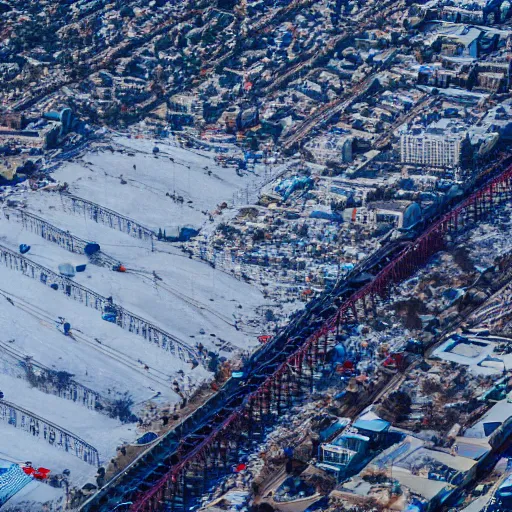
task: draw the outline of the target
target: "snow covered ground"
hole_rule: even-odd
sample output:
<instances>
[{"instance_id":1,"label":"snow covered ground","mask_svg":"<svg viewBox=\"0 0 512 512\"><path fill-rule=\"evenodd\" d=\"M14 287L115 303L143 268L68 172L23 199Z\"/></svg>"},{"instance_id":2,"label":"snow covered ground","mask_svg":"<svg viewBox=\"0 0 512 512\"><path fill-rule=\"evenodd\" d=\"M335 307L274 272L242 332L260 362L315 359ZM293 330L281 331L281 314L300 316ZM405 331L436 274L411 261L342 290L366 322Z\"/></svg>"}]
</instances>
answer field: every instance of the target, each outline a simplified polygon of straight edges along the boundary
<instances>
[{"instance_id":1,"label":"snow covered ground","mask_svg":"<svg viewBox=\"0 0 512 512\"><path fill-rule=\"evenodd\" d=\"M154 324L192 348L199 344L228 359L257 346L257 337L264 331L261 313L267 303L258 290L207 264L192 259L170 243L143 241L67 211L57 192L36 191L20 186L6 198L20 202L26 209L59 228L81 238L99 243L103 253L120 261L128 268L126 273L91 264L85 256L72 253L24 228L14 210L4 202L4 214L0 214L0 245L18 253L20 243L32 246L25 258L58 273L60 263L87 264L85 272L76 274L73 280ZM163 407L181 402L181 397L173 390L173 382L177 380L183 393L188 396L199 384L213 377L202 365L195 367L143 338L101 318L101 312L86 306L0 262L0 358L3 344L22 362L27 356L42 366L72 374L75 381L112 400L129 393L135 403L131 410L136 414L143 411L149 401ZM166 229L168 235L182 226L207 227L212 224L209 215L222 202L232 203L233 197L249 184L254 188L263 177L251 175L238 176L233 168L222 168L214 162L212 154L186 151L172 144L158 142L159 152L155 159L152 141L116 137L113 143L114 150L92 150L78 161L65 163L53 176L60 182L67 182L71 193L116 211L155 231ZM0 373L0 388L7 400L72 432L98 449L102 464L116 454L116 446L133 442L140 434L135 424L126 424L73 402L38 390L19 377L22 372ZM13 461L32 461L34 466L48 467L54 474L70 468L72 485L81 486L87 482L95 483L96 468L0 420L0 458ZM33 483L9 501L11 506L26 500L44 501L55 497L46 485ZM64 336L61 330L61 318L71 324L72 337ZM183 197L183 202L172 200L170 194Z\"/></svg>"},{"instance_id":2,"label":"snow covered ground","mask_svg":"<svg viewBox=\"0 0 512 512\"><path fill-rule=\"evenodd\" d=\"M43 418L48 419L90 443L98 450L101 464L108 461L118 445L132 440L136 432L134 424L123 424L98 412L89 410L78 404L40 391L31 387L27 382L20 379L12 379L4 375L0 375L0 387L9 401L13 401L19 406ZM0 421L0 437L2 441L0 448L0 459L7 455L9 459L18 462L31 461L34 467L46 467L58 475L65 469L70 469L72 483L80 486L90 481L96 472L96 468L74 456L34 437L28 433L17 429L6 423Z\"/></svg>"},{"instance_id":3,"label":"snow covered ground","mask_svg":"<svg viewBox=\"0 0 512 512\"><path fill-rule=\"evenodd\" d=\"M261 304L261 296L254 288L210 267L201 262L190 259L182 254L169 254L165 252L170 245L162 242L157 244L157 252L151 252L145 242L133 239L120 234L131 247L106 247L104 251L121 260L128 269L126 273L113 272L110 268L89 264L84 272L77 273L73 280L106 297L111 296L115 303L157 325L193 348L198 341L211 350L225 345L246 348L248 343L256 344L256 336L249 338L242 330L235 329L235 322L242 324L246 317L252 318L254 309ZM0 243L14 251L23 243L30 245L32 250L25 257L58 273L59 264L70 263L74 266L89 262L86 256L74 254L26 230L10 216L10 220L4 223ZM68 321L74 326L74 318L61 313ZM134 246L138 243L142 245L140 249Z\"/></svg>"},{"instance_id":4,"label":"snow covered ground","mask_svg":"<svg viewBox=\"0 0 512 512\"><path fill-rule=\"evenodd\" d=\"M154 142L127 138L116 138L114 147L120 149L114 152L103 149L86 154L80 161L67 163L53 175L57 180L69 183L71 193L130 217L152 230L165 229L168 235L183 226L201 227L208 219L208 214L224 201L230 202L235 194L247 185L251 178L238 176L233 168L224 168L217 164L209 153L191 152L175 146L158 145L160 152L153 156ZM181 197L183 201L172 200L172 195Z\"/></svg>"}]
</instances>

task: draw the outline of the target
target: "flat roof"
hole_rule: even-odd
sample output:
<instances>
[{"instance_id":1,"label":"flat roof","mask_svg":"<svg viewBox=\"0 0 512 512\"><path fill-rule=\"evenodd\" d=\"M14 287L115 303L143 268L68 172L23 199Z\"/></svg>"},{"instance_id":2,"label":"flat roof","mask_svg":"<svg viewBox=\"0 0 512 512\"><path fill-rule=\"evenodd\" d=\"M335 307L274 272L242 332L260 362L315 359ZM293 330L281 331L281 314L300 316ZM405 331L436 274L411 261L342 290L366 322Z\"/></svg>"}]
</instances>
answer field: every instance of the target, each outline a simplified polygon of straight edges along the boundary
<instances>
[{"instance_id":1,"label":"flat roof","mask_svg":"<svg viewBox=\"0 0 512 512\"><path fill-rule=\"evenodd\" d=\"M419 476L413 475L409 470L402 468L393 466L392 472L393 476L401 485L406 487L415 493L429 500L432 499L441 493L445 493L447 494L455 488L454 486L446 482L434 480L430 480Z\"/></svg>"},{"instance_id":2,"label":"flat roof","mask_svg":"<svg viewBox=\"0 0 512 512\"><path fill-rule=\"evenodd\" d=\"M380 419L373 419L369 420L359 419L352 425L356 428L376 432L382 432L386 430L390 427L390 423L384 420Z\"/></svg>"}]
</instances>

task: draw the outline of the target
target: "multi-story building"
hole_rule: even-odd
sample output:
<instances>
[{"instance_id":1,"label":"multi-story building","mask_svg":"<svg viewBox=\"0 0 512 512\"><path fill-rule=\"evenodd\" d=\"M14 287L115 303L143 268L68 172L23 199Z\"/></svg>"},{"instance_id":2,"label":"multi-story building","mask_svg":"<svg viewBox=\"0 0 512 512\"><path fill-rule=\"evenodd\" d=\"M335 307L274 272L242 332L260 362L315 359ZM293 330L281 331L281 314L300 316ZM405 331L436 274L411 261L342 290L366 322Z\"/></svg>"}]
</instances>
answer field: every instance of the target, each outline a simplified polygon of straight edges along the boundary
<instances>
[{"instance_id":1,"label":"multi-story building","mask_svg":"<svg viewBox=\"0 0 512 512\"><path fill-rule=\"evenodd\" d=\"M402 163L419 164L437 167L444 167L448 166L455 167L459 166L461 157L461 145L463 138L463 134L455 134L451 133L437 134L424 132L419 134L412 134L406 133L401 135L400 140L400 158Z\"/></svg>"}]
</instances>

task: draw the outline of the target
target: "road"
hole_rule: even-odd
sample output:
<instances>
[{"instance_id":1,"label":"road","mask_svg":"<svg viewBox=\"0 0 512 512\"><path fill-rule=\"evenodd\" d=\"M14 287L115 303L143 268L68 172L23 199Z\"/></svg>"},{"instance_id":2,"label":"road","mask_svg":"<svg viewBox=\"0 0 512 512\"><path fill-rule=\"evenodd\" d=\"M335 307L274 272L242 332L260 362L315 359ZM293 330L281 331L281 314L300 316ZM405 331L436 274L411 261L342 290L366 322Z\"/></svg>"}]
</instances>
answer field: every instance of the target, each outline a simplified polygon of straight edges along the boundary
<instances>
[{"instance_id":1,"label":"road","mask_svg":"<svg viewBox=\"0 0 512 512\"><path fill-rule=\"evenodd\" d=\"M328 122L331 118L345 110L349 105L355 102L361 97L366 94L373 84L376 78L374 76L370 76L351 91L350 96L346 99L338 99L331 102L323 107L306 120L284 140L283 148L287 150L297 145L302 140L315 128L323 125Z\"/></svg>"}]
</instances>

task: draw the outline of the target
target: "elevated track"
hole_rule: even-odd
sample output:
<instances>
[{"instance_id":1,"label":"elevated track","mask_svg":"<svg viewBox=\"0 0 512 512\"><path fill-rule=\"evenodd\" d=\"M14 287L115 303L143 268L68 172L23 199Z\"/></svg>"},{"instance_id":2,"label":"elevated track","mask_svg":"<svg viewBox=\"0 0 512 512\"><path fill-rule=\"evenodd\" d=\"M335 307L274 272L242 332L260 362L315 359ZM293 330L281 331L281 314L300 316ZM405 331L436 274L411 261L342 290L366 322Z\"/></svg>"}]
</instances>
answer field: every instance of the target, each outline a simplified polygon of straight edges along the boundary
<instances>
[{"instance_id":1,"label":"elevated track","mask_svg":"<svg viewBox=\"0 0 512 512\"><path fill-rule=\"evenodd\" d=\"M343 324L357 322L360 317L378 317L379 307L397 284L409 277L443 247L448 236L474 223L496 207L512 198L512 168L505 159L481 174L479 189L429 225L414 241L394 243L383 248L352 272L349 276L293 317L290 323L271 343L255 354L246 367L244 380L232 379L202 407L196 411L81 507L85 511L106 511L122 501L133 500L132 512L185 511L239 460L240 454L256 446L284 412L301 401L314 387L315 374L324 362Z\"/></svg>"}]
</instances>

